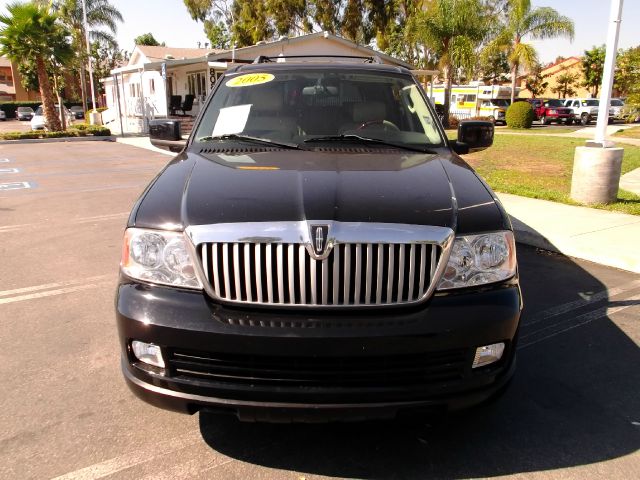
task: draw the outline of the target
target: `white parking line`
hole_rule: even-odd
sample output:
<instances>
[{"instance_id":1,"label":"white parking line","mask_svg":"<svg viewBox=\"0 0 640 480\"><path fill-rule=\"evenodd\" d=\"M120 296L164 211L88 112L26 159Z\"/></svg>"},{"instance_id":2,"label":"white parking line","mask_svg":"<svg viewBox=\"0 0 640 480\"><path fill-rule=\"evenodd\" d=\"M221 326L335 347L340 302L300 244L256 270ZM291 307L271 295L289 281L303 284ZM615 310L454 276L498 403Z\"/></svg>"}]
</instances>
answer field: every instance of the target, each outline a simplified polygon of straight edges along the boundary
<instances>
[{"instance_id":1,"label":"white parking line","mask_svg":"<svg viewBox=\"0 0 640 480\"><path fill-rule=\"evenodd\" d=\"M33 186L30 182L26 182L24 181L22 182L16 182L0 183L0 191L5 191L23 189L28 189L33 188Z\"/></svg>"},{"instance_id":2,"label":"white parking line","mask_svg":"<svg viewBox=\"0 0 640 480\"><path fill-rule=\"evenodd\" d=\"M34 286L25 287L9 290L0 291L0 297L5 297L25 293L44 290L53 289L75 285L85 284L88 282L97 282L111 278L114 278L114 275L101 275L99 276L93 276L82 279L60 282L36 285Z\"/></svg>"},{"instance_id":3,"label":"white parking line","mask_svg":"<svg viewBox=\"0 0 640 480\"><path fill-rule=\"evenodd\" d=\"M73 219L65 219L61 221L64 225L90 223L101 221L106 221L118 219L123 219L129 217L129 212L122 212L120 213L108 214L89 217L84 217ZM24 224L8 225L0 227L0 233L5 233L23 229L25 228L44 227L42 226L50 227L51 222L46 222L41 222Z\"/></svg>"},{"instance_id":4,"label":"white parking line","mask_svg":"<svg viewBox=\"0 0 640 480\"><path fill-rule=\"evenodd\" d=\"M0 305L35 299L40 298L60 295L95 288L102 286L98 283L91 283L87 284L53 290L49 290L41 292L37 292L32 294L22 295L0 299Z\"/></svg>"},{"instance_id":5,"label":"white parking line","mask_svg":"<svg viewBox=\"0 0 640 480\"><path fill-rule=\"evenodd\" d=\"M640 294L638 294L623 300L630 303L626 305L616 306L604 306L557 324L542 328L527 334L520 337L521 342L518 346L518 350L522 349L549 339L566 332L585 325L597 320L614 314L632 307L639 307L640 303L632 303L640 301ZM561 328L534 340L526 341L526 339L545 331L553 329L555 327L561 327L566 324L565 328Z\"/></svg>"},{"instance_id":6,"label":"white parking line","mask_svg":"<svg viewBox=\"0 0 640 480\"><path fill-rule=\"evenodd\" d=\"M19 173L20 171L20 169L16 168L0 168L0 174L8 174Z\"/></svg>"},{"instance_id":7,"label":"white parking line","mask_svg":"<svg viewBox=\"0 0 640 480\"><path fill-rule=\"evenodd\" d=\"M9 163L10 161L10 159L8 158L0 158L0 163Z\"/></svg>"},{"instance_id":8,"label":"white parking line","mask_svg":"<svg viewBox=\"0 0 640 480\"><path fill-rule=\"evenodd\" d=\"M51 480L92 480L106 477L131 467L151 461L158 457L164 457L169 454L203 441L198 429L187 433L169 440L161 441L111 459L77 470L62 475L54 478Z\"/></svg>"},{"instance_id":9,"label":"white parking line","mask_svg":"<svg viewBox=\"0 0 640 480\"><path fill-rule=\"evenodd\" d=\"M640 287L640 279L631 282L623 286L616 287L599 291L589 296L589 298L579 299L552 307L548 309L535 314L526 321L521 327L524 329L548 319L580 308L593 303L610 298Z\"/></svg>"}]
</instances>

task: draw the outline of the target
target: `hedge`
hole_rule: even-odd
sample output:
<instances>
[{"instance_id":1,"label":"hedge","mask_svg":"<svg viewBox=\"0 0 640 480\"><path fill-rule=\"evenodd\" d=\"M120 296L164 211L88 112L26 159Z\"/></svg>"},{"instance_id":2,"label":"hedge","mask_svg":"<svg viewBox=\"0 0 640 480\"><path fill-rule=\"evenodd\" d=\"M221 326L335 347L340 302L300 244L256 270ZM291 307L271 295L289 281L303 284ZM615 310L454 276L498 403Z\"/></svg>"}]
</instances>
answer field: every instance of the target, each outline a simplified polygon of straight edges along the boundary
<instances>
[{"instance_id":1,"label":"hedge","mask_svg":"<svg viewBox=\"0 0 640 480\"><path fill-rule=\"evenodd\" d=\"M97 107L96 110L99 114L100 113L108 109L108 107ZM85 115L84 117L85 119L89 119L90 118L90 114L93 110L92 109L90 110L85 111Z\"/></svg>"},{"instance_id":2,"label":"hedge","mask_svg":"<svg viewBox=\"0 0 640 480\"><path fill-rule=\"evenodd\" d=\"M531 129L534 118L534 113L531 104L525 101L516 102L509 106L506 112L506 123L509 128L520 129Z\"/></svg>"},{"instance_id":3,"label":"hedge","mask_svg":"<svg viewBox=\"0 0 640 480\"><path fill-rule=\"evenodd\" d=\"M8 119L9 118L15 118L15 112L18 107L31 107L35 111L41 104L42 106L42 101L12 101L8 102L0 102L0 109L4 111ZM64 103L67 108L69 108L72 106L81 106L81 104L77 102L73 102L65 101Z\"/></svg>"},{"instance_id":4,"label":"hedge","mask_svg":"<svg viewBox=\"0 0 640 480\"><path fill-rule=\"evenodd\" d=\"M0 134L0 139L5 140L40 139L49 138L82 137L90 135L97 136L110 136L111 132L107 127L90 125L83 129L78 129L70 127L68 131L38 131L16 132L9 132Z\"/></svg>"}]
</instances>

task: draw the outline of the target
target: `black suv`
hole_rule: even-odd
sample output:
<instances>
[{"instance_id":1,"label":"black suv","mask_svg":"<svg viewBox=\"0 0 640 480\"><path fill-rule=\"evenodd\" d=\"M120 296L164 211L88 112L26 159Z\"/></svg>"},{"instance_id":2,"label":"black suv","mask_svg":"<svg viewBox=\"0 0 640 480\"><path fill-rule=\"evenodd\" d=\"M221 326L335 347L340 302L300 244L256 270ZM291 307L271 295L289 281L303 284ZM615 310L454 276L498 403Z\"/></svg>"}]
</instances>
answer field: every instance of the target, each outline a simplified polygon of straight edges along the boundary
<instances>
[{"instance_id":1,"label":"black suv","mask_svg":"<svg viewBox=\"0 0 640 480\"><path fill-rule=\"evenodd\" d=\"M514 239L509 219L493 192L458 155L490 146L494 138L491 122L461 122L457 142L449 141L423 89L407 69L366 61L272 61L263 57L252 64L230 68L216 84L188 140L182 140L178 122L160 119L150 124L153 144L180 152L148 186L132 210L125 234L116 306L124 375L135 395L159 407L191 413L204 409L234 413L242 420L295 421L391 417L410 409L460 409L483 401L501 389L513 373L521 304Z\"/></svg>"}]
</instances>

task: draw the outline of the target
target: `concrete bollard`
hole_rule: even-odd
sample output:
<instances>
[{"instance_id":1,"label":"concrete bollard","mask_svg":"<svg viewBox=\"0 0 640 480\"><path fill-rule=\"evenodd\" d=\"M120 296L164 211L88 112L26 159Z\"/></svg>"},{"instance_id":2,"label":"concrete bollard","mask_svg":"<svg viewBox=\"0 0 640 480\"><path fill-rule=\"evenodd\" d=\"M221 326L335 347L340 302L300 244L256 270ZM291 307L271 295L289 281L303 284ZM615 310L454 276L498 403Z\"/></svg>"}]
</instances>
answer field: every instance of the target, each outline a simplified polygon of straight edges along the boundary
<instances>
[{"instance_id":1,"label":"concrete bollard","mask_svg":"<svg viewBox=\"0 0 640 480\"><path fill-rule=\"evenodd\" d=\"M613 148L591 147L582 146L576 147L571 187L571 198L578 202L586 204L603 204L615 202L617 198L621 172L621 166L623 155L623 148L617 147Z\"/></svg>"},{"instance_id":2,"label":"concrete bollard","mask_svg":"<svg viewBox=\"0 0 640 480\"><path fill-rule=\"evenodd\" d=\"M101 125L102 123L101 118L101 114L96 110L92 110L89 114L90 125Z\"/></svg>"}]
</instances>

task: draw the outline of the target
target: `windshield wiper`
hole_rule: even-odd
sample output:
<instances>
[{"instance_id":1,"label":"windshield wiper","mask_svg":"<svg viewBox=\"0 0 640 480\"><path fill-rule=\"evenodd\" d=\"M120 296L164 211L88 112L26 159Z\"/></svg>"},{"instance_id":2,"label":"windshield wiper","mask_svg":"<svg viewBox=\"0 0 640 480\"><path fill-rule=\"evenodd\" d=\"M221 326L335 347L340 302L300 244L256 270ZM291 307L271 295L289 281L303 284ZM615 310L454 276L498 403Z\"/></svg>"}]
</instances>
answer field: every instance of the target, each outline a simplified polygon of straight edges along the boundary
<instances>
[{"instance_id":1,"label":"windshield wiper","mask_svg":"<svg viewBox=\"0 0 640 480\"><path fill-rule=\"evenodd\" d=\"M342 134L340 135L331 135L315 137L304 140L304 143L319 142L346 141L353 141L365 143L374 143L376 144L394 147L400 149L415 151L423 153L430 153L434 155L435 151L428 149L399 144L375 138L365 137L355 134Z\"/></svg>"},{"instance_id":2,"label":"windshield wiper","mask_svg":"<svg viewBox=\"0 0 640 480\"><path fill-rule=\"evenodd\" d=\"M210 136L202 137L196 140L199 142L203 142L217 140L235 140L248 141L257 143L266 144L292 149L302 149L299 145L292 143L276 141L270 139L239 134L223 134L225 135Z\"/></svg>"}]
</instances>

